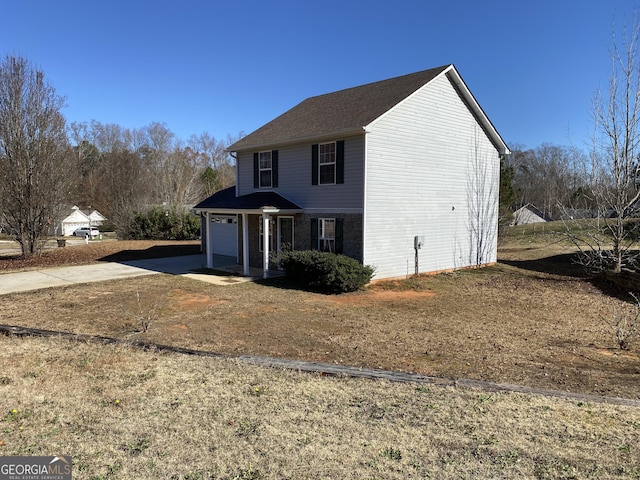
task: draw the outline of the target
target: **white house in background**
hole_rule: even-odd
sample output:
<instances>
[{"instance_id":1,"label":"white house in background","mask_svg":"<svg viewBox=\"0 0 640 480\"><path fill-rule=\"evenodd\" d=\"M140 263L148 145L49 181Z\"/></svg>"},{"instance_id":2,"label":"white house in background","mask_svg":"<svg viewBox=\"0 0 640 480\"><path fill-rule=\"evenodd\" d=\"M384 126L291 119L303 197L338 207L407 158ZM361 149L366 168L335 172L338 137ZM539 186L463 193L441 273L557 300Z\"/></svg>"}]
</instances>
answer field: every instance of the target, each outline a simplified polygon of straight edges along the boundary
<instances>
[{"instance_id":1,"label":"white house in background","mask_svg":"<svg viewBox=\"0 0 640 480\"><path fill-rule=\"evenodd\" d=\"M55 225L52 235L69 236L78 228L83 227L93 227L101 225L106 221L106 218L95 209L89 209L81 210L79 207L74 205L63 219Z\"/></svg>"},{"instance_id":2,"label":"white house in background","mask_svg":"<svg viewBox=\"0 0 640 480\"><path fill-rule=\"evenodd\" d=\"M248 276L250 267L261 267L266 278L273 266L270 254L286 248L326 250L345 254L376 268L375 279L406 276L416 273L444 271L496 262L500 157L510 151L452 64L319 96L309 98L229 147L236 157L237 186L218 192L194 207L203 217L203 245L207 255L207 266L213 267L215 256L224 256L242 265L244 274Z\"/></svg>"},{"instance_id":3,"label":"white house in background","mask_svg":"<svg viewBox=\"0 0 640 480\"><path fill-rule=\"evenodd\" d=\"M537 223L542 223L553 220L546 215L532 204L526 204L514 212L512 225L519 225Z\"/></svg>"},{"instance_id":4,"label":"white house in background","mask_svg":"<svg viewBox=\"0 0 640 480\"><path fill-rule=\"evenodd\" d=\"M99 226L103 224L107 219L101 213L94 209L85 209L81 210L84 214L88 216L88 217L91 222L91 226Z\"/></svg>"}]
</instances>

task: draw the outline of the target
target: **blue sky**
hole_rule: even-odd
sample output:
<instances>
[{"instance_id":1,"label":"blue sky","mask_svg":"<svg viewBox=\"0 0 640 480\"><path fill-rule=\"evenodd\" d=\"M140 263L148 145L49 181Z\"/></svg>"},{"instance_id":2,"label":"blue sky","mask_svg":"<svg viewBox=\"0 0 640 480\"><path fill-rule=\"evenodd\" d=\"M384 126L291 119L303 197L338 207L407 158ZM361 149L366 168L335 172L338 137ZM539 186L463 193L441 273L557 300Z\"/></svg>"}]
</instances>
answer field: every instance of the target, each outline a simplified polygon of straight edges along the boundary
<instances>
[{"instance_id":1,"label":"blue sky","mask_svg":"<svg viewBox=\"0 0 640 480\"><path fill-rule=\"evenodd\" d=\"M42 69L59 94L66 96L68 105L63 111L68 121L96 121L135 128L161 121L181 139L207 132L219 139L252 131L308 97L451 63L455 66L508 145L535 147L545 142L586 149L591 121L590 112L593 95L598 87L607 88L612 25L629 24L638 5L628 0L482 1L432 2L424 0L367 1L355 0L292 1L198 0L117 0L101 1L1 0L0 55L20 55Z\"/></svg>"}]
</instances>

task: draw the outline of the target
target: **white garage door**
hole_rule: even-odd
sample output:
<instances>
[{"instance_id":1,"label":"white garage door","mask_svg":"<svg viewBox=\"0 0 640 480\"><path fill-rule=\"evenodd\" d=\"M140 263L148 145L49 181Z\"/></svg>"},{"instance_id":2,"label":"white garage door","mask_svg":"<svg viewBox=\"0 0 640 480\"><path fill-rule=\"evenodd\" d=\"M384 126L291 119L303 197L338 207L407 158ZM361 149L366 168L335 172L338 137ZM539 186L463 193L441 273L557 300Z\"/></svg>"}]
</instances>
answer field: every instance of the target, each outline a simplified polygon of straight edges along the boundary
<instances>
[{"instance_id":1,"label":"white garage door","mask_svg":"<svg viewBox=\"0 0 640 480\"><path fill-rule=\"evenodd\" d=\"M64 230L63 235L66 236L71 236L76 229L82 227L88 227L90 223L86 222L76 222L72 223L64 223L63 226Z\"/></svg>"},{"instance_id":2,"label":"white garage door","mask_svg":"<svg viewBox=\"0 0 640 480\"><path fill-rule=\"evenodd\" d=\"M222 255L226 256L237 257L238 253L237 220L236 216L230 217L212 217L211 232L211 239L210 243L213 255Z\"/></svg>"}]
</instances>

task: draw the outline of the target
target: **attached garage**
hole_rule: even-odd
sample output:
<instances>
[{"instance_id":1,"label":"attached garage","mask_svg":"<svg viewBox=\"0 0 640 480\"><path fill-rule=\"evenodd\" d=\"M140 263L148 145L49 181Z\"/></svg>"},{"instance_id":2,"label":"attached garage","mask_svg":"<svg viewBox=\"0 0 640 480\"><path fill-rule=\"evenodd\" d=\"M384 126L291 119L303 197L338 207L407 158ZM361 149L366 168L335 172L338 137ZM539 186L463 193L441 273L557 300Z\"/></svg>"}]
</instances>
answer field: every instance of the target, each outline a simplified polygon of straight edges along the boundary
<instances>
[{"instance_id":1,"label":"attached garage","mask_svg":"<svg viewBox=\"0 0 640 480\"><path fill-rule=\"evenodd\" d=\"M237 259L238 255L238 233L237 216L211 216L211 239L209 243L213 255L218 255L230 257Z\"/></svg>"}]
</instances>

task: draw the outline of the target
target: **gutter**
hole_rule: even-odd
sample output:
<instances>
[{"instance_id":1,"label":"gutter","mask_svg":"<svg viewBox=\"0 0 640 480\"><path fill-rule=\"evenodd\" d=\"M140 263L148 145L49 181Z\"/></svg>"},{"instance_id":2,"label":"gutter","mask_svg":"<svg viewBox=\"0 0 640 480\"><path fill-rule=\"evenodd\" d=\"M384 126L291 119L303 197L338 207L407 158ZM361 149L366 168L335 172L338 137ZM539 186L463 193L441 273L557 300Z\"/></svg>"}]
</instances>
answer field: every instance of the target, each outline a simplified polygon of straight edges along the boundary
<instances>
[{"instance_id":1,"label":"gutter","mask_svg":"<svg viewBox=\"0 0 640 480\"><path fill-rule=\"evenodd\" d=\"M301 143L316 142L320 142L324 140L330 140L335 139L338 137L344 137L361 135L366 127L361 126L356 128L351 128L340 131L325 133L318 135L312 135L290 139L276 143L260 143L252 144L238 148L232 148L235 144L229 147L224 151L234 153L246 151L252 151L277 147L284 147L292 145L296 145Z\"/></svg>"}]
</instances>

